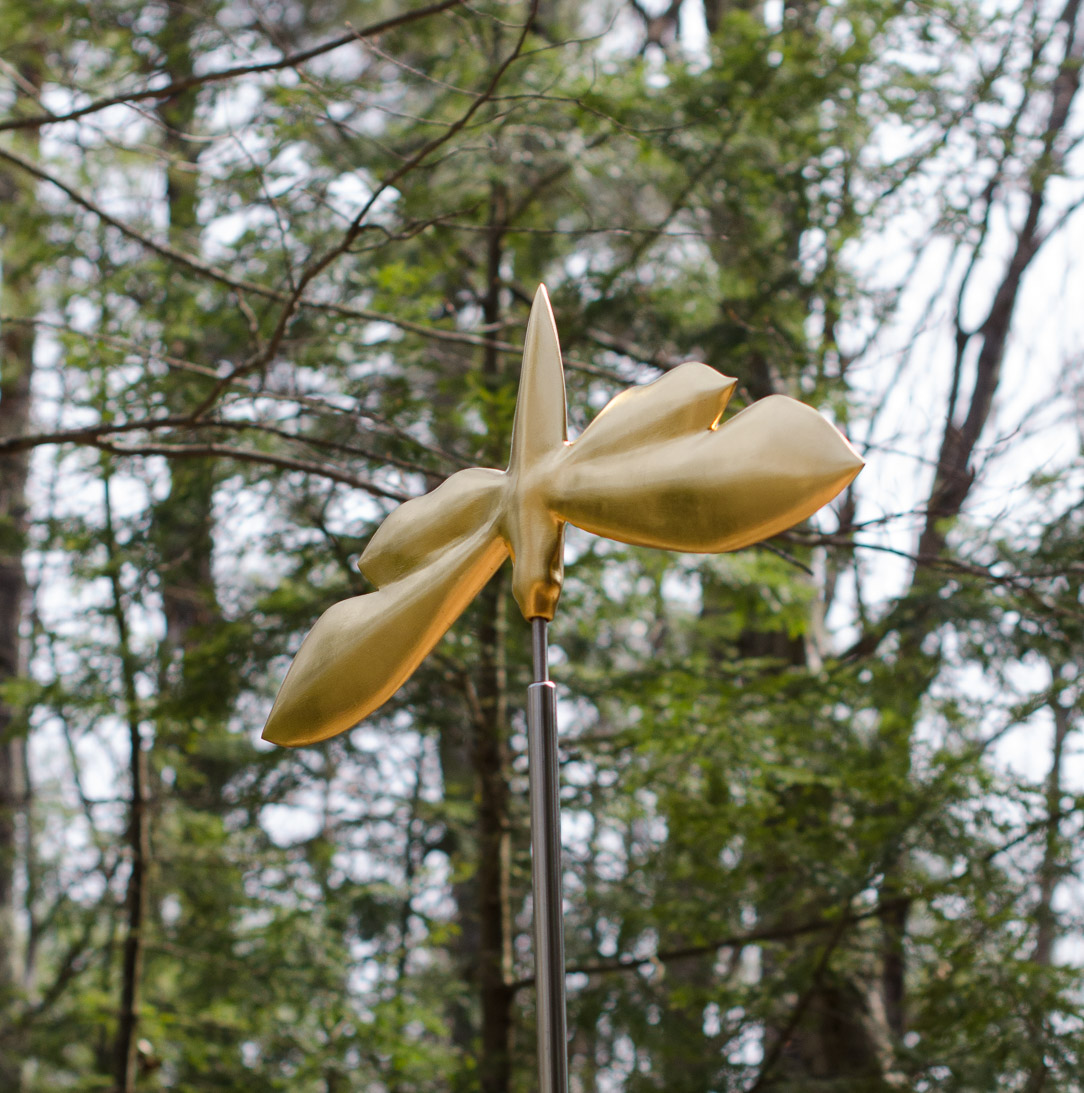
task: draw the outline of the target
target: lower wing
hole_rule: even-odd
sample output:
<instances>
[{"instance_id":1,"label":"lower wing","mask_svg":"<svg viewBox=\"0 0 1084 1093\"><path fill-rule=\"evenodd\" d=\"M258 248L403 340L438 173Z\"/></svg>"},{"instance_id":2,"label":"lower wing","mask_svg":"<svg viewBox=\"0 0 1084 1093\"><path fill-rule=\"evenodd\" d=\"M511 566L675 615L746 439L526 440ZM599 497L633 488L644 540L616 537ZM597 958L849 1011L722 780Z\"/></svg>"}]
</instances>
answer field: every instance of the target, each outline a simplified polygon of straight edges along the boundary
<instances>
[{"instance_id":1,"label":"lower wing","mask_svg":"<svg viewBox=\"0 0 1084 1093\"><path fill-rule=\"evenodd\" d=\"M499 472L461 472L431 494L402 505L390 527L386 524L360 563L381 587L375 592L338 602L323 614L303 642L283 682L264 729L263 738L280 745L297 746L314 743L349 729L385 702L398 690L508 556L508 549L496 530L499 487Z\"/></svg>"}]
</instances>

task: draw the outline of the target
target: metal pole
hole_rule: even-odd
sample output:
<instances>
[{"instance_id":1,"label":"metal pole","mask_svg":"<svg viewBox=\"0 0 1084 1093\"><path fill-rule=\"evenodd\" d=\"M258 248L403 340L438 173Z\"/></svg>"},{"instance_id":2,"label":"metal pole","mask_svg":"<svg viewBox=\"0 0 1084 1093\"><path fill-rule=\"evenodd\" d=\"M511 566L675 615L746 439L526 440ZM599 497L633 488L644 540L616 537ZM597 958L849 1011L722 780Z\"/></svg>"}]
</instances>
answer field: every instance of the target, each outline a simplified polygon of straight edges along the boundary
<instances>
[{"instance_id":1,"label":"metal pole","mask_svg":"<svg viewBox=\"0 0 1084 1093\"><path fill-rule=\"evenodd\" d=\"M536 1011L538 1044L539 1093L567 1093L567 1050L559 793L555 688L548 675L547 620L538 617L531 619L534 683L528 687L527 707L535 948Z\"/></svg>"}]
</instances>

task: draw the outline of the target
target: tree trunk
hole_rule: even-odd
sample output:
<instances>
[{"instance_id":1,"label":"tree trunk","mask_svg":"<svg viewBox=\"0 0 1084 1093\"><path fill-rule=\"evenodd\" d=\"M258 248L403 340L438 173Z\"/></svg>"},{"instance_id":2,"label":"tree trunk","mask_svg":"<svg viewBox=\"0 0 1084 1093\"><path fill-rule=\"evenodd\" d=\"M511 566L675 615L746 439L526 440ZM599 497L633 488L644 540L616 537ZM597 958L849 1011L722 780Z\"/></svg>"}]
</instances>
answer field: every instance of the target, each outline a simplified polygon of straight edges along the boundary
<instances>
[{"instance_id":1,"label":"tree trunk","mask_svg":"<svg viewBox=\"0 0 1084 1093\"><path fill-rule=\"evenodd\" d=\"M164 687L187 699L201 690L187 653L191 637L218 617L212 571L212 510L215 475L213 462L193 459L172 463L170 493L155 509L153 532L162 564L160 573L166 632L162 653ZM196 92L186 91L160 104L157 113L163 125L162 146L166 159L166 192L170 242L183 248L193 243L197 230L197 144L190 139L196 116ZM158 38L166 74L173 83L191 78L194 72L192 41L200 20L191 7L178 0L168 0L166 22ZM169 377L168 397L171 410L178 413L193 408L205 392L206 380L182 374ZM181 358L200 359L199 345L187 334L169 349ZM168 313L163 316L166 329L175 329L176 316ZM183 301L167 298L165 308L182 307ZM191 703L183 703L192 712Z\"/></svg>"},{"instance_id":2,"label":"tree trunk","mask_svg":"<svg viewBox=\"0 0 1084 1093\"><path fill-rule=\"evenodd\" d=\"M469 793L476 806L473 832L469 840L458 839L460 851L468 840L475 865L470 878L456 888L460 927L458 954L464 976L476 992L481 1025L476 1075L469 1079L468 1088L486 1093L507 1093L511 1086L513 1033L512 934L510 892L511 834L508 781L508 706L506 662L508 581L503 571L496 575L477 600L480 657L467 680L470 727L469 739L454 729L445 731L441 749L446 795ZM481 300L485 324L495 326L501 319L501 267L508 197L503 182L492 185L485 258L486 281ZM492 344L483 349L481 372L484 384L495 393L505 381L501 358ZM507 457L507 440L499 423L494 423L487 441L486 460L493 465ZM455 1009L453 1030L461 1047L465 1045L467 1006L461 1005Z\"/></svg>"},{"instance_id":3,"label":"tree trunk","mask_svg":"<svg viewBox=\"0 0 1084 1093\"><path fill-rule=\"evenodd\" d=\"M453 1089L486 1093L507 1093L511 1087L513 1034L512 933L510 890L511 842L508 777L508 707L505 650L507 638L508 579L502 570L480 594L477 605L480 654L466 681L468 724L464 727L449 725L441 729L440 754L445 800L452 809L468 800L474 804L473 825L450 830L444 846L452 861L452 872L463 877L453 885L459 928L453 951L461 974L475 996L473 1005L466 997L453 1002L449 1015L454 1043L467 1054L478 1044L477 1065ZM474 1013L481 1022L476 1033Z\"/></svg>"},{"instance_id":4,"label":"tree trunk","mask_svg":"<svg viewBox=\"0 0 1084 1093\"><path fill-rule=\"evenodd\" d=\"M112 594L112 613L117 630L125 711L129 735L131 796L129 805L128 840L130 871L126 896L127 921L123 947L120 1012L114 1047L113 1076L117 1093L134 1093L136 1077L136 1032L139 1024L145 939L144 933L148 902L148 873L150 862L150 849L147 796L148 767L141 729L140 703L137 692L136 663L132 652L109 494L109 481L107 477L104 484L106 545L110 555L109 572Z\"/></svg>"},{"instance_id":5,"label":"tree trunk","mask_svg":"<svg viewBox=\"0 0 1084 1093\"><path fill-rule=\"evenodd\" d=\"M14 710L0 698L0 1015L11 1013L18 981L15 888L17 858L18 818L26 803L23 757L24 738ZM26 483L29 461L27 452L0 457L0 686L25 671L20 632L26 588L22 556L26 531ZM9 324L0 334L0 438L23 434L28 423L33 346L32 327ZM18 1090L20 1067L7 1039L0 1038L0 1089ZM17 274L9 271L0 300L6 312L18 314L19 304L28 302ZM0 175L0 189L7 189L12 180Z\"/></svg>"},{"instance_id":6,"label":"tree trunk","mask_svg":"<svg viewBox=\"0 0 1084 1093\"><path fill-rule=\"evenodd\" d=\"M35 337L31 322L36 316L36 267L25 256L35 254L35 227L27 213L34 199L33 184L7 170L0 170L0 200L8 212L0 241L0 312L12 319L0 327L0 440L28 432ZM24 726L16 711L0 697L0 1029L12 1012L19 979L16 898L19 816L27 811L30 788L25 775ZM29 452L0 455L0 687L25 672L25 657L20 634L27 588L23 560L27 529ZM18 1091L22 1082L19 1046L0 1034L0 1089ZM34 60L16 62L23 89L40 86L40 74ZM37 138L28 139L36 150Z\"/></svg>"},{"instance_id":7,"label":"tree trunk","mask_svg":"<svg viewBox=\"0 0 1084 1093\"><path fill-rule=\"evenodd\" d=\"M214 469L210 462L191 460L171 465L169 494L154 507L150 536L155 547L166 632L159 650L160 717L149 740L145 740L136 680L138 665L130 643L124 591L111 544L112 615L116 624L130 753L129 775L131 784L127 839L131 863L124 909L120 1007L113 1047L112 1072L116 1093L132 1093L136 1085L138 1032L144 987L144 965L151 904L151 749L155 739L173 737L197 717L208 713L207 702L220 711L227 701L228 688L208 689L205 679L193 680L189 653L200 629L218 618L212 578L212 512ZM161 144L166 159L166 205L171 243L187 249L197 228L197 147L189 138L195 120L196 92L191 90L159 104L157 114L163 125ZM190 5L170 0L158 39L162 70L172 83L191 77L194 71L191 44L201 18ZM166 397L172 411L182 412L201 396L189 376L167 376ZM163 302L163 330L177 330L180 324L174 310L184 302L172 291ZM188 336L167 346L168 353L186 358L200 355ZM107 537L113 545L113 529L107 485L105 510Z\"/></svg>"},{"instance_id":8,"label":"tree trunk","mask_svg":"<svg viewBox=\"0 0 1084 1093\"><path fill-rule=\"evenodd\" d=\"M1054 731L1051 763L1046 786L1046 828L1043 858L1038 871L1039 894L1034 915L1036 926L1036 939L1031 959L1038 964L1049 966L1052 962L1054 944L1057 936L1057 916L1053 906L1054 893L1059 883L1070 870L1061 834L1060 817L1062 810L1064 750L1071 725L1070 712L1056 696L1051 696L1050 705L1054 719Z\"/></svg>"},{"instance_id":9,"label":"tree trunk","mask_svg":"<svg viewBox=\"0 0 1084 1093\"><path fill-rule=\"evenodd\" d=\"M486 598L481 632L482 658L478 677L474 732L474 755L479 787L478 826L478 901L479 925L478 982L481 1006L482 1030L479 1082L482 1093L507 1093L511 1082L512 1018L513 991L510 986L512 966L512 933L509 891L511 851L507 770L507 746L508 726L505 651L508 603L507 582L501 575L492 582Z\"/></svg>"}]
</instances>

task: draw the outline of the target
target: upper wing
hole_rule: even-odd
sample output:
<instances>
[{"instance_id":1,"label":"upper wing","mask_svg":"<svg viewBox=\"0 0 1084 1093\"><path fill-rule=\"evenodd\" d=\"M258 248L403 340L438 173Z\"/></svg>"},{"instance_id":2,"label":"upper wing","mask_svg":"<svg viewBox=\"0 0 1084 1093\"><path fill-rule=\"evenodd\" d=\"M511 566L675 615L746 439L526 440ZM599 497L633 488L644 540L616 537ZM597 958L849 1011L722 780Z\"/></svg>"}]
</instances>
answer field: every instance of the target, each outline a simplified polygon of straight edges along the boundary
<instances>
[{"instance_id":1,"label":"upper wing","mask_svg":"<svg viewBox=\"0 0 1084 1093\"><path fill-rule=\"evenodd\" d=\"M379 591L340 602L324 613L304 640L281 687L263 732L264 738L281 745L295 746L313 743L349 729L393 695L500 566L509 552L497 529L504 473L479 469L459 472L430 494L403 504L380 527L358 565L379 587Z\"/></svg>"},{"instance_id":2,"label":"upper wing","mask_svg":"<svg viewBox=\"0 0 1084 1093\"><path fill-rule=\"evenodd\" d=\"M782 395L762 399L721 426L717 423L735 382L702 364L684 364L654 383L619 394L569 448L554 476L550 504L555 514L587 531L631 544L702 553L736 550L770 536L804 519L837 495L857 474L864 463L840 432L816 411Z\"/></svg>"}]
</instances>

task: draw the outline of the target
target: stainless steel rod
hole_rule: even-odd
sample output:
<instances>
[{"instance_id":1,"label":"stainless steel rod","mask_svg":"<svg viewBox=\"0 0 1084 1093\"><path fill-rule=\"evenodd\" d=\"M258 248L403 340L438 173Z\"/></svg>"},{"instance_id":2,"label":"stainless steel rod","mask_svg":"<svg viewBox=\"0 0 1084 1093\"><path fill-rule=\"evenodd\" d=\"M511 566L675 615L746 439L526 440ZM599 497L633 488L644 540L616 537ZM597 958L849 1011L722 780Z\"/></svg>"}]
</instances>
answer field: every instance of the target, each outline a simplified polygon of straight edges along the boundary
<instances>
[{"instance_id":1,"label":"stainless steel rod","mask_svg":"<svg viewBox=\"0 0 1084 1093\"><path fill-rule=\"evenodd\" d=\"M543 618L536 617L531 619L532 633L532 658L534 678L534 682L549 682L548 659L548 621Z\"/></svg>"},{"instance_id":2,"label":"stainless steel rod","mask_svg":"<svg viewBox=\"0 0 1084 1093\"><path fill-rule=\"evenodd\" d=\"M567 1048L559 789L555 685L548 680L546 619L532 619L533 657L536 682L529 686L527 707L535 948L536 1012L538 1044L539 1093L567 1093Z\"/></svg>"}]
</instances>

